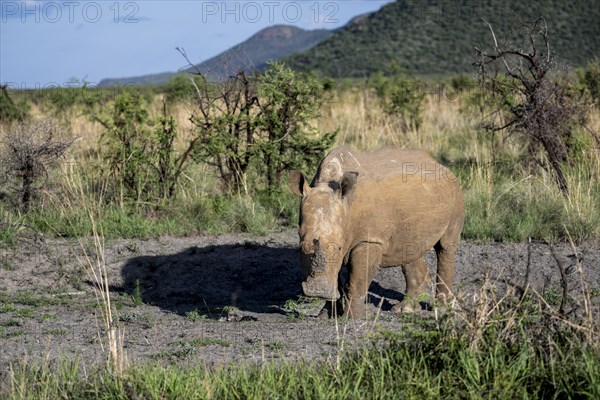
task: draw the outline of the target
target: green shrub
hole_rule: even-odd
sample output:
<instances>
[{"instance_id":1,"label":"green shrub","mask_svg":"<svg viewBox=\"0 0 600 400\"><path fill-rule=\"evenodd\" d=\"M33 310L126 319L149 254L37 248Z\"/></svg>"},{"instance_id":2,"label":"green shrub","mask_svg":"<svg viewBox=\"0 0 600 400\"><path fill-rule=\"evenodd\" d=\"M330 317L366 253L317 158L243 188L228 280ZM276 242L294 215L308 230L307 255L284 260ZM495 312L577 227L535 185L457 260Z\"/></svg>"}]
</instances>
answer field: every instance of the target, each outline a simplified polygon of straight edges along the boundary
<instances>
[{"instance_id":1,"label":"green shrub","mask_svg":"<svg viewBox=\"0 0 600 400\"><path fill-rule=\"evenodd\" d=\"M197 93L194 84L199 87L203 87L204 82L200 77L185 73L181 73L171 77L163 89L166 99L167 104L174 104L183 101L193 101Z\"/></svg>"},{"instance_id":2,"label":"green shrub","mask_svg":"<svg viewBox=\"0 0 600 400\"><path fill-rule=\"evenodd\" d=\"M150 136L152 122L141 95L137 90L127 90L118 96L110 107L101 114L92 114L92 120L101 124L106 130L98 146L105 148L104 157L109 169L110 174L114 178L116 187L120 189L121 197L139 200L148 182L148 172L146 167L148 163L148 153L151 145Z\"/></svg>"},{"instance_id":3,"label":"green shrub","mask_svg":"<svg viewBox=\"0 0 600 400\"><path fill-rule=\"evenodd\" d=\"M16 104L11 97L5 85L0 85L0 124L9 124L15 122L23 122L29 119L29 112L30 106L26 99L22 97Z\"/></svg>"},{"instance_id":4,"label":"green shrub","mask_svg":"<svg viewBox=\"0 0 600 400\"><path fill-rule=\"evenodd\" d=\"M327 151L334 143L337 132L320 134L312 125L312 121L321 115L321 110L326 100L327 94L322 83L311 76L300 74L279 63L274 63L258 78L259 112L258 118L259 138L256 143L260 161L257 165L259 173L266 175L266 184L269 191L275 190L281 180L284 172L296 169L311 169L315 167Z\"/></svg>"},{"instance_id":5,"label":"green shrub","mask_svg":"<svg viewBox=\"0 0 600 400\"><path fill-rule=\"evenodd\" d=\"M425 94L421 82L408 76L397 68L393 66L388 76L385 76L381 73L375 74L373 78L372 84L380 101L383 110L390 115L401 117L402 127L405 130L413 127L418 130L422 122L422 113L424 105Z\"/></svg>"},{"instance_id":6,"label":"green shrub","mask_svg":"<svg viewBox=\"0 0 600 400\"><path fill-rule=\"evenodd\" d=\"M155 201L174 197L176 185L192 158L198 137L190 138L183 149L178 151L174 146L179 133L174 117L167 115L166 103L163 107L163 114L153 118L146 109L147 104L139 91L130 88L118 96L106 112L93 114L91 118L101 124L107 130L100 143L106 147L105 160L120 197L136 201Z\"/></svg>"},{"instance_id":7,"label":"green shrub","mask_svg":"<svg viewBox=\"0 0 600 400\"><path fill-rule=\"evenodd\" d=\"M595 104L598 109L600 109L600 58L596 58L588 63L586 68L578 71L578 77L580 83L591 97Z\"/></svg>"},{"instance_id":8,"label":"green shrub","mask_svg":"<svg viewBox=\"0 0 600 400\"><path fill-rule=\"evenodd\" d=\"M233 193L244 192L249 194L249 175L253 174L255 187L274 191L285 170L315 166L335 139L335 133L320 134L313 127L313 121L319 116L325 100L323 85L313 77L295 72L279 63L273 63L262 75L246 76L243 71L226 81L217 84L218 90L208 84L201 87L202 93L197 99L198 109L190 119L197 127L198 146L196 155L197 159L217 168L227 191Z\"/></svg>"},{"instance_id":9,"label":"green shrub","mask_svg":"<svg viewBox=\"0 0 600 400\"><path fill-rule=\"evenodd\" d=\"M454 91L461 92L468 91L474 88L476 84L474 79L466 75L460 75L450 78L450 86Z\"/></svg>"}]
</instances>

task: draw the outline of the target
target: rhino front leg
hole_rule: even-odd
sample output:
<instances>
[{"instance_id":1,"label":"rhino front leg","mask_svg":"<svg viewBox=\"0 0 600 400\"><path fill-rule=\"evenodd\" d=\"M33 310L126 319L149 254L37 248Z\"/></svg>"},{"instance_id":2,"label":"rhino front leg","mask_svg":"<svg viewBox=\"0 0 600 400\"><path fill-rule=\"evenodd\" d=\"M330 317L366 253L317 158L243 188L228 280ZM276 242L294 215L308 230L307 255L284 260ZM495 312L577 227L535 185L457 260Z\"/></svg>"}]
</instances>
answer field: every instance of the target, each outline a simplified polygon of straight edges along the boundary
<instances>
[{"instance_id":1,"label":"rhino front leg","mask_svg":"<svg viewBox=\"0 0 600 400\"><path fill-rule=\"evenodd\" d=\"M420 311L421 307L418 300L422 293L429 293L429 285L431 281L428 270L423 257L421 257L413 262L402 266L405 277L407 287L405 293L403 301L393 307L392 311L410 313Z\"/></svg>"},{"instance_id":2,"label":"rhino front leg","mask_svg":"<svg viewBox=\"0 0 600 400\"><path fill-rule=\"evenodd\" d=\"M350 273L348 286L346 292L344 315L350 318L362 318L366 317L366 310L365 303L367 299L368 289L381 263L382 255L382 249L380 245L375 243L363 243L353 249L350 256Z\"/></svg>"},{"instance_id":3,"label":"rhino front leg","mask_svg":"<svg viewBox=\"0 0 600 400\"><path fill-rule=\"evenodd\" d=\"M318 319L324 319L335 318L342 315L343 304L342 298L335 301L331 301L327 300L325 304L317 316Z\"/></svg>"}]
</instances>

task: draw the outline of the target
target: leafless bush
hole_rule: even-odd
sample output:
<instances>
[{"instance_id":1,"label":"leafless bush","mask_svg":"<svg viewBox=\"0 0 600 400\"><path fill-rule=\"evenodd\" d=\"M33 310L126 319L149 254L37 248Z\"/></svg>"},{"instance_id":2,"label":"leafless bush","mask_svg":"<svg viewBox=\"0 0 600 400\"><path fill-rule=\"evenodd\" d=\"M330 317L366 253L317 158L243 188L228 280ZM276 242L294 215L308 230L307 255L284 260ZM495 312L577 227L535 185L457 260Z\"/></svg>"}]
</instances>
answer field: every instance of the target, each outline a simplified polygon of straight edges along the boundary
<instances>
[{"instance_id":1,"label":"leafless bush","mask_svg":"<svg viewBox=\"0 0 600 400\"><path fill-rule=\"evenodd\" d=\"M48 170L66 151L75 140L62 137L63 128L53 118L39 121L16 124L7 129L0 142L0 162L4 183L15 196L15 201L24 212L28 212L35 193L47 182Z\"/></svg>"},{"instance_id":2,"label":"leafless bush","mask_svg":"<svg viewBox=\"0 0 600 400\"><path fill-rule=\"evenodd\" d=\"M568 194L568 187L561 165L569 161L569 149L574 127L585 123L588 108L582 98L566 80L562 80L557 76L554 55L550 48L546 22L542 17L530 25L524 24L499 40L488 22L494 45L491 51L476 48L477 60L473 65L479 69L479 75L483 90L491 95L495 107L484 127L493 132L507 130L515 134L526 142L528 157L538 165L551 171L559 187L564 194ZM537 157L541 149L546 156L549 166Z\"/></svg>"}]
</instances>

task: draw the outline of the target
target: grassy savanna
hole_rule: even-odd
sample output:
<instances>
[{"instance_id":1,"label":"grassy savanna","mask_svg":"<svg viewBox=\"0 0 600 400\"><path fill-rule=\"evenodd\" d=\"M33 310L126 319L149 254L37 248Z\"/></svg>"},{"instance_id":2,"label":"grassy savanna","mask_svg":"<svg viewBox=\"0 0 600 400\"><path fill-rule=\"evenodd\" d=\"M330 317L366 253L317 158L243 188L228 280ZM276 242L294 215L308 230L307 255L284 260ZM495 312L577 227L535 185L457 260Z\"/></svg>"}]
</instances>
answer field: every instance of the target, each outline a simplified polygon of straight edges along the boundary
<instances>
[{"instance_id":1,"label":"grassy savanna","mask_svg":"<svg viewBox=\"0 0 600 400\"><path fill-rule=\"evenodd\" d=\"M104 315L102 330L108 332L113 368L104 369L68 359L55 365L22 362L11 365L0 395L10 398L258 398L600 398L600 354L597 346L599 329L589 304L594 295L583 283L581 293L564 295L560 308L534 290L514 283L497 288L485 282L481 290L467 299L457 298L454 309L430 319L406 316L407 330L395 333L378 329L376 319L362 349L344 353L341 337L336 358L316 363L267 362L263 365L201 366L126 365L120 354L121 331L114 330L109 289L104 272L104 238L140 238L165 235L191 235L202 232L248 232L259 234L297 225L297 199L287 191L285 174L281 176L278 187L267 189L261 168L249 169L234 190L223 183L223 175L200 156L188 159L171 196L160 195L149 167L131 185L109 157L115 142L107 142L107 118L114 114L117 96L102 100L102 107L77 102L59 110L40 92L28 113L37 121L52 115L64 123L64 135L77 139L64 156L49 164L27 212L18 205L18 184L2 187L0 240L3 246L17 247L23 237L33 233L65 238L93 238L93 250L80 261L94 277ZM338 87L310 120L312 139L337 130L336 143L371 151L385 145L425 149L455 172L465 193L467 216L463 239L482 241L520 241L528 239L596 241L600 238L600 157L596 133L600 131L600 111L590 106L587 125L573 128L570 161L563 166L570 192L562 194L550 172L543 167L544 154L537 155L543 166L527 162L526 146L521 137L505 132L490 133L481 127L486 109L480 105L477 88L445 92L440 89L422 96L421 117L384 111L374 88L360 84ZM190 122L190 115L199 113L192 96L163 104L164 94L146 89L138 100L123 102L133 109L139 99L134 128L161 142L159 118L164 111L178 126L173 155L182 155L198 127ZM308 175L314 173L315 164L302 165ZM142 149L155 148L156 142L143 142ZM10 137L11 126L2 126L4 137ZM579 261L574 273L585 279ZM137 159L142 167L147 160Z\"/></svg>"}]
</instances>

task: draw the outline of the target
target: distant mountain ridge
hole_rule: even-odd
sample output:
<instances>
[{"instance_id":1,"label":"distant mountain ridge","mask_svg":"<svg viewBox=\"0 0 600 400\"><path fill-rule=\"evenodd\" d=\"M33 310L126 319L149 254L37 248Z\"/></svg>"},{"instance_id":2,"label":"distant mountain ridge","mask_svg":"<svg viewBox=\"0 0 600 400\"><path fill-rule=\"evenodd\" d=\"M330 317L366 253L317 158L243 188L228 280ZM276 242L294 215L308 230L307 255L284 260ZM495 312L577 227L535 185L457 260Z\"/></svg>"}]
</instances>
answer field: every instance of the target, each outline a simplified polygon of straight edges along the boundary
<instances>
[{"instance_id":1,"label":"distant mountain ridge","mask_svg":"<svg viewBox=\"0 0 600 400\"><path fill-rule=\"evenodd\" d=\"M313 30L305 30L292 26L279 25L261 30L246 41L198 65L198 69L210 80L216 80L237 73L240 69L254 68L260 70L264 68L268 61L277 60L287 56L310 48L330 36L333 32L325 29ZM195 68L188 69L194 73Z\"/></svg>"},{"instance_id":2,"label":"distant mountain ridge","mask_svg":"<svg viewBox=\"0 0 600 400\"><path fill-rule=\"evenodd\" d=\"M508 0L398 0L383 6L379 11L356 16L344 26L335 30L305 30L292 26L279 25L263 29L244 42L195 66L211 80L221 79L235 73L241 68L263 69L268 60L281 60L296 70L311 71L323 76L336 77L367 77L376 72L385 71L393 64L410 73L421 75L443 75L475 72L472 66L475 56L474 47L489 48L492 44L492 36L483 19L491 23L498 38L524 23L531 23L542 15L547 21L551 48L560 63L579 66L600 55L600 7L597 0L590 2L579 0L564 2L557 0L537 0L521 3ZM100 86L119 84L153 84L165 82L176 73L161 73L130 78L102 80ZM195 67L187 70L196 71Z\"/></svg>"},{"instance_id":3,"label":"distant mountain ridge","mask_svg":"<svg viewBox=\"0 0 600 400\"><path fill-rule=\"evenodd\" d=\"M379 71L384 71L393 63L411 73L424 75L465 73L474 72L472 65L475 55L474 47L487 48L493 44L490 31L483 18L491 23L498 37L525 22L531 23L542 15L547 21L551 48L561 62L576 66L583 65L592 58L600 56L600 6L597 0L590 2L579 0L564 2L557 0L539 0L521 3L505 0L434 0L413 1L400 0L383 6L379 11L355 19L315 46L301 53L293 55L284 60L292 68L307 71L313 71L321 75L333 77L365 77Z\"/></svg>"},{"instance_id":4,"label":"distant mountain ridge","mask_svg":"<svg viewBox=\"0 0 600 400\"><path fill-rule=\"evenodd\" d=\"M268 61L284 58L294 53L306 50L330 36L333 32L325 29L305 30L294 26L276 25L264 29L258 32L245 41L229 49L218 55L185 70L193 72L201 71L209 80L219 80L236 73L241 69L263 69ZM163 84L179 72L166 72L162 73L124 78L115 78L103 79L98 85L102 87L118 85L143 84Z\"/></svg>"}]
</instances>

